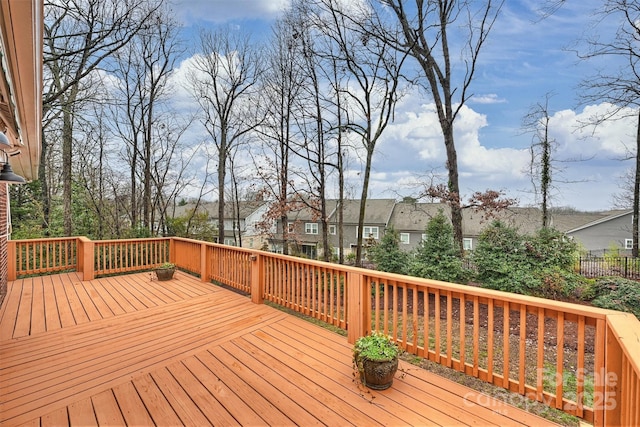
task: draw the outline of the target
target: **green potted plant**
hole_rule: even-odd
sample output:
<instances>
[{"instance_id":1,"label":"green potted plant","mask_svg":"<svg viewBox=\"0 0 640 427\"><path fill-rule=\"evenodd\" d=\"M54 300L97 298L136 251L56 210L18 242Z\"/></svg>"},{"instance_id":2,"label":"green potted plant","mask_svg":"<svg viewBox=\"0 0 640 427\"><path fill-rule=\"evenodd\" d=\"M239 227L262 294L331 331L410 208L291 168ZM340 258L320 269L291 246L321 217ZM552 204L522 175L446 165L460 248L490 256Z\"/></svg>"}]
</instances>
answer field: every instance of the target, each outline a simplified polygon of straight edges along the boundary
<instances>
[{"instance_id":1,"label":"green potted plant","mask_svg":"<svg viewBox=\"0 0 640 427\"><path fill-rule=\"evenodd\" d=\"M354 364L359 374L360 380L364 386L377 390L383 390L388 388L392 385L393 379L398 368L398 360L401 350L396 344L391 337L380 332L374 331L368 335L358 338L353 348Z\"/></svg>"},{"instance_id":2,"label":"green potted plant","mask_svg":"<svg viewBox=\"0 0 640 427\"><path fill-rule=\"evenodd\" d=\"M154 271L159 281L167 281L172 279L175 271L175 264L167 262L155 268Z\"/></svg>"}]
</instances>

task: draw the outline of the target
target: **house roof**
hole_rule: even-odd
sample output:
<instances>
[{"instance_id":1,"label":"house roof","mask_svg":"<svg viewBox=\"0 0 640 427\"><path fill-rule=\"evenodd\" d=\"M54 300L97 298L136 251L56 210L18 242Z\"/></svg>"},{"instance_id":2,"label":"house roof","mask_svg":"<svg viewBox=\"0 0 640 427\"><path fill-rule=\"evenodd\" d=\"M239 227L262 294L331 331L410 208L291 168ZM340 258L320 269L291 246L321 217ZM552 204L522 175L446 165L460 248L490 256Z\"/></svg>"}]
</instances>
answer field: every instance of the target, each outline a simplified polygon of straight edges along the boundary
<instances>
[{"instance_id":1,"label":"house roof","mask_svg":"<svg viewBox=\"0 0 640 427\"><path fill-rule=\"evenodd\" d=\"M244 219L267 202L261 201L240 201L238 205L239 209L239 215L241 219ZM207 212L210 217L217 218L218 214L218 202L201 202L198 206L197 212ZM175 215L177 217L186 215L196 208L196 203L188 203L181 206L176 206ZM229 219L233 219L236 217L235 208L235 203L227 202L224 207L225 212L224 216Z\"/></svg>"},{"instance_id":2,"label":"house roof","mask_svg":"<svg viewBox=\"0 0 640 427\"><path fill-rule=\"evenodd\" d=\"M296 221L319 222L320 220L319 215L317 210L299 203L297 208L288 212L288 219L291 221ZM331 217L332 212L334 212L337 204L337 200L329 199L326 202L326 212L328 217Z\"/></svg>"},{"instance_id":3,"label":"house roof","mask_svg":"<svg viewBox=\"0 0 640 427\"><path fill-rule=\"evenodd\" d=\"M463 235L468 236L477 236L490 223L494 220L499 220L509 225L517 228L524 233L531 233L540 228L541 224L540 210L533 208L526 208L512 207L506 210L496 213L489 217L481 212L477 212L471 209L463 209ZM397 231L408 231L423 232L431 218L437 215L438 211L442 210L446 217L451 219L450 209L446 204L436 203L411 203L401 202L396 204L390 222Z\"/></svg>"},{"instance_id":4,"label":"house roof","mask_svg":"<svg viewBox=\"0 0 640 427\"><path fill-rule=\"evenodd\" d=\"M367 199L365 206L365 216L364 223L370 225L375 224L384 226L388 225L396 203L395 199ZM343 203L343 218L344 224L357 224L359 218L360 200L345 200ZM335 203L336 209L329 214L332 222L337 221L337 203Z\"/></svg>"},{"instance_id":5,"label":"house roof","mask_svg":"<svg viewBox=\"0 0 640 427\"><path fill-rule=\"evenodd\" d=\"M608 213L603 213L604 216L598 218L586 223L584 223L566 231L567 233L571 233L601 224L605 222L609 221L628 215L632 215L633 211L631 210L624 211L612 211Z\"/></svg>"},{"instance_id":6,"label":"house roof","mask_svg":"<svg viewBox=\"0 0 640 427\"><path fill-rule=\"evenodd\" d=\"M562 232L568 232L585 225L608 217L614 214L620 213L620 211L594 212L577 212L573 211L561 212L552 211L550 218L550 225Z\"/></svg>"}]
</instances>

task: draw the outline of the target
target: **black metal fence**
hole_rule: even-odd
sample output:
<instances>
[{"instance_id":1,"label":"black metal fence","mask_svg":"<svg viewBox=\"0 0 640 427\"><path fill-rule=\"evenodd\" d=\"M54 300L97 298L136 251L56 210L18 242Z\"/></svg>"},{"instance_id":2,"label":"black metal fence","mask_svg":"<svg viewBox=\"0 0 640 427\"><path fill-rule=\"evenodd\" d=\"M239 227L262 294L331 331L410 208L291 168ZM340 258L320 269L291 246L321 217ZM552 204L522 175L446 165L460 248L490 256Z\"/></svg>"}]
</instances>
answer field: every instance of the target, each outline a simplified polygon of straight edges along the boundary
<instances>
[{"instance_id":1,"label":"black metal fence","mask_svg":"<svg viewBox=\"0 0 640 427\"><path fill-rule=\"evenodd\" d=\"M592 256L581 256L576 262L575 267L575 271L585 277L592 278L607 276L617 276L636 280L640 280L640 258L617 256L606 256L602 257ZM475 266L469 257L463 258L463 267L469 270L475 271Z\"/></svg>"},{"instance_id":2,"label":"black metal fence","mask_svg":"<svg viewBox=\"0 0 640 427\"><path fill-rule=\"evenodd\" d=\"M640 258L626 257L616 257L612 256L598 257L586 256L588 257L580 257L576 267L577 272L582 275L589 278L607 276L617 276L632 279L640 280Z\"/></svg>"}]
</instances>

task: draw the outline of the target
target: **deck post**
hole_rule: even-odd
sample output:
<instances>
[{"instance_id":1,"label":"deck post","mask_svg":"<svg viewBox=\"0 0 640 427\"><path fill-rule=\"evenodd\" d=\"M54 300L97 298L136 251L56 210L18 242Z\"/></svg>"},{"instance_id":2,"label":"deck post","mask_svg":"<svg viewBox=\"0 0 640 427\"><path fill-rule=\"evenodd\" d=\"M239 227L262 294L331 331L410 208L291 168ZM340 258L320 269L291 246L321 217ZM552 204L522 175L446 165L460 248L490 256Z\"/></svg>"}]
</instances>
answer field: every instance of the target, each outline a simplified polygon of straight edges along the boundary
<instances>
[{"instance_id":1,"label":"deck post","mask_svg":"<svg viewBox=\"0 0 640 427\"><path fill-rule=\"evenodd\" d=\"M83 281L92 280L95 278L94 246L95 246L94 242L85 237L78 237L76 245L77 251L76 258L77 256L77 270L83 274Z\"/></svg>"},{"instance_id":2,"label":"deck post","mask_svg":"<svg viewBox=\"0 0 640 427\"><path fill-rule=\"evenodd\" d=\"M365 276L359 272L349 270L346 275L347 299L348 314L347 315L348 333L347 337L350 344L354 344L357 339L368 334L368 318L370 318L370 302L367 296L367 289L365 281Z\"/></svg>"},{"instance_id":3,"label":"deck post","mask_svg":"<svg viewBox=\"0 0 640 427\"><path fill-rule=\"evenodd\" d=\"M259 252L255 252L250 255L251 265L251 275L250 279L251 289L251 299L253 303L258 304L262 304L264 301L263 297L264 293L264 274L263 276L264 269L264 258Z\"/></svg>"},{"instance_id":4,"label":"deck post","mask_svg":"<svg viewBox=\"0 0 640 427\"><path fill-rule=\"evenodd\" d=\"M208 245L204 241L201 245L200 264L200 274L202 282L209 282L209 273L208 268L209 264L207 256L208 250L207 252Z\"/></svg>"},{"instance_id":5,"label":"deck post","mask_svg":"<svg viewBox=\"0 0 640 427\"><path fill-rule=\"evenodd\" d=\"M169 239L169 251L168 253L169 259L162 262L165 262L176 263L176 246L173 237L172 237L170 238Z\"/></svg>"},{"instance_id":6,"label":"deck post","mask_svg":"<svg viewBox=\"0 0 640 427\"><path fill-rule=\"evenodd\" d=\"M605 406L605 408L594 408L594 410L604 415L604 421L601 416L596 416L594 422L594 426L599 425L614 426L621 425L620 412L621 401L620 388L618 383L621 379L622 351L616 337L609 324L606 325L605 367L600 373L596 372L596 375L600 375L600 379L603 383L603 391L604 395L599 401L601 406ZM608 381L610 375L615 376L616 380L612 382ZM603 404L608 401L616 403L607 407Z\"/></svg>"},{"instance_id":7,"label":"deck post","mask_svg":"<svg viewBox=\"0 0 640 427\"><path fill-rule=\"evenodd\" d=\"M7 267L8 271L7 280L9 281L13 281L17 279L16 262L17 264L16 253L16 242L8 239L7 244Z\"/></svg>"}]
</instances>

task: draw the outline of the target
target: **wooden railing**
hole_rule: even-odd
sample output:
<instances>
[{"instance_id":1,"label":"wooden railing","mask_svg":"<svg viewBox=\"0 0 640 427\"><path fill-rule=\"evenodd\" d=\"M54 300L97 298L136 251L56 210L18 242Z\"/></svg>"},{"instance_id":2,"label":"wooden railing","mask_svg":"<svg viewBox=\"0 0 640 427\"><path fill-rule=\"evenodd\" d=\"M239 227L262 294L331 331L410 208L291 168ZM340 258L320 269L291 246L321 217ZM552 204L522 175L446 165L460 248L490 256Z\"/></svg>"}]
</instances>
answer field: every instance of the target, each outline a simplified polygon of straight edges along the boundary
<instances>
[{"instance_id":1,"label":"wooden railing","mask_svg":"<svg viewBox=\"0 0 640 427\"><path fill-rule=\"evenodd\" d=\"M531 400L538 401L598 425L639 425L640 418L640 321L630 314L467 286L386 273L179 238L91 242L85 238L9 242L10 280L18 274L37 274L76 268L87 281L96 275L127 272L151 268L166 261L174 262L180 269L200 276L204 282L216 282L247 293L256 304L268 301L345 329L351 342L375 329L390 335L408 352L512 391L520 406Z\"/></svg>"},{"instance_id":2,"label":"wooden railing","mask_svg":"<svg viewBox=\"0 0 640 427\"><path fill-rule=\"evenodd\" d=\"M22 276L72 270L76 269L77 265L77 244L78 238L72 237L70 238L61 238L39 239L8 242L8 273L10 280L18 276Z\"/></svg>"},{"instance_id":3,"label":"wooden railing","mask_svg":"<svg viewBox=\"0 0 640 427\"><path fill-rule=\"evenodd\" d=\"M170 260L170 238L157 238L155 239L135 239L113 240L98 241L94 242L94 248L93 255L95 262L95 274L100 275L132 272L149 269L151 267L162 264Z\"/></svg>"}]
</instances>

